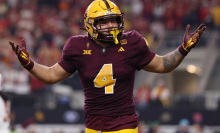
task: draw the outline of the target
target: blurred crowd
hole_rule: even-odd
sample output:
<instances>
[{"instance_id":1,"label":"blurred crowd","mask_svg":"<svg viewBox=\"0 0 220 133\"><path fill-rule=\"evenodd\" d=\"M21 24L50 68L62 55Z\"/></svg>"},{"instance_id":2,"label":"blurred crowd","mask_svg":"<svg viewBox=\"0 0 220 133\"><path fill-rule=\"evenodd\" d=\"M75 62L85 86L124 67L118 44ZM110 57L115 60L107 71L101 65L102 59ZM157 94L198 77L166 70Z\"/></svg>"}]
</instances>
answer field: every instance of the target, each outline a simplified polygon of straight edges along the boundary
<instances>
[{"instance_id":1,"label":"blurred crowd","mask_svg":"<svg viewBox=\"0 0 220 133\"><path fill-rule=\"evenodd\" d=\"M92 0L0 0L0 72L3 76L3 91L17 95L21 95L41 93L47 86L28 74L21 66L10 46L9 43L10 40L20 44L21 38L24 38L27 44L27 48L32 59L37 62L44 65L51 66L57 62L60 58L62 53L62 49L69 37L73 35L83 34L87 34L86 31L79 29L84 27L83 16L86 9ZM136 30L142 34L148 41L151 47L154 47L166 33L166 31L174 31L185 30L186 25L189 24L195 27L204 22L210 30L216 30L220 31L220 0L113 0L124 14L125 26L125 31ZM159 104L166 108L169 104L169 90L166 86L159 84L154 89L150 89L145 83L136 92L137 108L144 108L148 106L149 101L156 101L159 99ZM159 124L151 124L149 132L155 133L159 133ZM148 131L141 127L147 126L143 121L140 126L140 133L145 133ZM193 131L193 133L203 133L199 132ZM199 125L194 125L200 129Z\"/></svg>"},{"instance_id":2,"label":"blurred crowd","mask_svg":"<svg viewBox=\"0 0 220 133\"><path fill-rule=\"evenodd\" d=\"M190 123L188 119L184 118L183 118L179 120L178 126L174 128L173 127L169 127L163 128L165 127L161 126L159 122L157 121L146 122L142 121L139 122L139 128L138 133L219 133L214 131L207 126L202 125L201 123Z\"/></svg>"},{"instance_id":3,"label":"blurred crowd","mask_svg":"<svg viewBox=\"0 0 220 133\"><path fill-rule=\"evenodd\" d=\"M5 91L17 94L27 94L43 90L46 86L29 75L20 65L16 57L8 43L10 40L19 43L23 37L27 44L27 48L30 55L33 60L39 63L49 66L53 65L59 60L62 53L62 49L68 38L73 35L84 34L88 34L79 28L84 27L83 16L86 9L92 0L30 0L0 0L0 68L0 72L2 73L4 81L3 88ZM111 0L116 3L123 13L125 13L124 17L125 21L125 32L134 29L141 33L145 37L146 37L150 44L156 44L159 39L168 31L184 30L186 25L190 24L193 26L197 26L201 23L205 23L210 29L220 29L220 0L119 0L121 1Z\"/></svg>"},{"instance_id":4,"label":"blurred crowd","mask_svg":"<svg viewBox=\"0 0 220 133\"><path fill-rule=\"evenodd\" d=\"M154 107L158 108L168 108L170 104L170 98L171 94L170 90L166 85L164 80L158 80L155 86L151 88L146 82L143 82L141 86L140 87L136 89L135 94L135 104L137 109L140 110L145 110L145 109Z\"/></svg>"}]
</instances>

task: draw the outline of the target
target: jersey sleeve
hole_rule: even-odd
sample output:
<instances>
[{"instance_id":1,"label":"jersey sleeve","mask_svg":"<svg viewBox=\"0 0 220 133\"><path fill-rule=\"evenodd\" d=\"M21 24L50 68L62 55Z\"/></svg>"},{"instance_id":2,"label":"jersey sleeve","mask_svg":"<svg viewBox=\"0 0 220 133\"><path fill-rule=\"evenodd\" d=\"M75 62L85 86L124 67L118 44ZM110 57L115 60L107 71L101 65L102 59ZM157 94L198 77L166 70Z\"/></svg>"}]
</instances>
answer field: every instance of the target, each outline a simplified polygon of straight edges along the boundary
<instances>
[{"instance_id":1,"label":"jersey sleeve","mask_svg":"<svg viewBox=\"0 0 220 133\"><path fill-rule=\"evenodd\" d=\"M76 68L74 64L74 56L75 58L73 51L74 43L73 43L74 41L72 37L70 37L64 47L62 52L62 56L58 63L64 70L72 74L73 73L76 71Z\"/></svg>"},{"instance_id":2,"label":"jersey sleeve","mask_svg":"<svg viewBox=\"0 0 220 133\"><path fill-rule=\"evenodd\" d=\"M150 50L147 43L146 39L140 35L137 31L134 31L132 36L136 38L137 41L135 41L134 46L135 44L134 51L135 52L132 60L132 63L137 70L140 70L145 66L151 62L155 55L155 53L151 51Z\"/></svg>"}]
</instances>

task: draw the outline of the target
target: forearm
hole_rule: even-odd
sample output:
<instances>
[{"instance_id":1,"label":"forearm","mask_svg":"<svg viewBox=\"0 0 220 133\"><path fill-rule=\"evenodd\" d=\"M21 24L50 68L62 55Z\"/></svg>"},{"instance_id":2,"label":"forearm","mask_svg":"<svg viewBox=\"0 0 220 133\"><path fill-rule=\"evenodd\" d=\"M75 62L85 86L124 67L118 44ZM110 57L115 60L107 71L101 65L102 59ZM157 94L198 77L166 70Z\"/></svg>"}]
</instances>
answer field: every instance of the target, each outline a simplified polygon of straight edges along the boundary
<instances>
[{"instance_id":1,"label":"forearm","mask_svg":"<svg viewBox=\"0 0 220 133\"><path fill-rule=\"evenodd\" d=\"M177 67L178 67L180 63L181 63L185 56L184 56L180 53L178 49L175 50L163 56L163 64L164 72L169 72L173 70Z\"/></svg>"},{"instance_id":2,"label":"forearm","mask_svg":"<svg viewBox=\"0 0 220 133\"><path fill-rule=\"evenodd\" d=\"M155 56L151 62L143 68L143 70L152 72L161 73L166 73L170 72L175 69L175 68L179 66L180 62L181 63L185 56L180 53L179 50L180 49L177 49L163 56L155 55Z\"/></svg>"},{"instance_id":3,"label":"forearm","mask_svg":"<svg viewBox=\"0 0 220 133\"><path fill-rule=\"evenodd\" d=\"M57 82L59 82L54 79L56 77L52 74L54 74L52 67L48 67L37 63L35 62L34 61L34 66L29 72L36 78L42 82L46 84L53 84Z\"/></svg>"}]
</instances>

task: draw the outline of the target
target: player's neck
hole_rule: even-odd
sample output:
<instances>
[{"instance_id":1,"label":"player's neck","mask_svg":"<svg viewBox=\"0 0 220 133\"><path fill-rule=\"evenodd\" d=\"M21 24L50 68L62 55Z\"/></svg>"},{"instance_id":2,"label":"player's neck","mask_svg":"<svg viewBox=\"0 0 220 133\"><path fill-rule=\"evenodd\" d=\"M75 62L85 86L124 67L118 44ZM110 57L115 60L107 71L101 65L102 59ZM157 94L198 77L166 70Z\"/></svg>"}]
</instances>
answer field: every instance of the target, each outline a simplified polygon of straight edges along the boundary
<instances>
[{"instance_id":1,"label":"player's neck","mask_svg":"<svg viewBox=\"0 0 220 133\"><path fill-rule=\"evenodd\" d=\"M104 42L96 40L94 40L96 43L97 44L104 48L108 47L109 46L115 44L112 42Z\"/></svg>"}]
</instances>

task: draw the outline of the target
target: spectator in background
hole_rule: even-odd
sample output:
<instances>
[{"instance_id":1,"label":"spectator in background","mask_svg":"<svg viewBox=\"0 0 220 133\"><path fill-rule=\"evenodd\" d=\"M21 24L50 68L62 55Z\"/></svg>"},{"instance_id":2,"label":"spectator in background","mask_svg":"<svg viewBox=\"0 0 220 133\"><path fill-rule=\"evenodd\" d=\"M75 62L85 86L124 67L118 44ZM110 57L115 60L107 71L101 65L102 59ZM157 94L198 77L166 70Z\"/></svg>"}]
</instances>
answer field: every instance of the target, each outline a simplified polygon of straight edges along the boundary
<instances>
[{"instance_id":1,"label":"spectator in background","mask_svg":"<svg viewBox=\"0 0 220 133\"><path fill-rule=\"evenodd\" d=\"M35 123L35 122L34 118L31 117L27 119L21 124L21 128L22 127L20 132L25 133L38 133L38 129Z\"/></svg>"},{"instance_id":2,"label":"spectator in background","mask_svg":"<svg viewBox=\"0 0 220 133\"><path fill-rule=\"evenodd\" d=\"M220 32L220 0L216 0L216 3L212 10L212 12L214 24L217 30Z\"/></svg>"},{"instance_id":3,"label":"spectator in background","mask_svg":"<svg viewBox=\"0 0 220 133\"><path fill-rule=\"evenodd\" d=\"M154 35L155 41L158 41L161 37L162 39L165 34L165 28L163 24L161 19L155 19L151 25L150 26L151 30Z\"/></svg>"},{"instance_id":4,"label":"spectator in background","mask_svg":"<svg viewBox=\"0 0 220 133\"><path fill-rule=\"evenodd\" d=\"M203 126L201 124L197 123L196 123L192 125L192 129L191 132L194 133L204 133L203 130Z\"/></svg>"},{"instance_id":5,"label":"spectator in background","mask_svg":"<svg viewBox=\"0 0 220 133\"><path fill-rule=\"evenodd\" d=\"M9 103L9 99L7 95L5 95L7 94L3 92L1 86L2 81L2 77L0 73L0 133L9 133L10 119Z\"/></svg>"},{"instance_id":6,"label":"spectator in background","mask_svg":"<svg viewBox=\"0 0 220 133\"><path fill-rule=\"evenodd\" d=\"M26 95L30 93L30 88L28 75L20 66L20 69L15 69L15 67L13 66L8 66L2 73L3 78L4 76L4 83L2 87L3 87L5 92L15 95L14 94L22 95Z\"/></svg>"},{"instance_id":7,"label":"spectator in background","mask_svg":"<svg viewBox=\"0 0 220 133\"><path fill-rule=\"evenodd\" d=\"M139 125L138 129L138 133L147 133L147 129L145 121L140 121L138 125Z\"/></svg>"},{"instance_id":8,"label":"spectator in background","mask_svg":"<svg viewBox=\"0 0 220 133\"><path fill-rule=\"evenodd\" d=\"M158 121L154 121L149 124L149 129L148 133L164 133L160 131L160 125Z\"/></svg>"},{"instance_id":9,"label":"spectator in background","mask_svg":"<svg viewBox=\"0 0 220 133\"><path fill-rule=\"evenodd\" d=\"M0 133L9 133L10 120L9 107L9 101L8 103L9 98L8 97L4 92L0 91Z\"/></svg>"},{"instance_id":10,"label":"spectator in background","mask_svg":"<svg viewBox=\"0 0 220 133\"><path fill-rule=\"evenodd\" d=\"M184 118L185 119L181 119L179 122L179 126L176 132L174 133L190 133L189 130L189 121L188 120Z\"/></svg>"},{"instance_id":11,"label":"spectator in background","mask_svg":"<svg viewBox=\"0 0 220 133\"><path fill-rule=\"evenodd\" d=\"M156 85L152 90L151 96L152 100L156 101L160 101L162 103L163 107L167 107L169 106L170 90L166 87L164 82L163 80L159 80Z\"/></svg>"},{"instance_id":12,"label":"spectator in background","mask_svg":"<svg viewBox=\"0 0 220 133\"><path fill-rule=\"evenodd\" d=\"M210 8L212 6L210 2L206 1L205 1L201 3L199 13L200 17L199 15L200 21L200 22L204 23L208 26L212 28L213 28L213 20Z\"/></svg>"},{"instance_id":13,"label":"spectator in background","mask_svg":"<svg viewBox=\"0 0 220 133\"><path fill-rule=\"evenodd\" d=\"M136 105L138 109L146 109L146 107L148 107L151 100L151 89L145 81L137 90L135 96Z\"/></svg>"}]
</instances>

